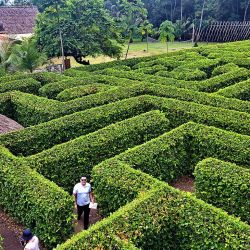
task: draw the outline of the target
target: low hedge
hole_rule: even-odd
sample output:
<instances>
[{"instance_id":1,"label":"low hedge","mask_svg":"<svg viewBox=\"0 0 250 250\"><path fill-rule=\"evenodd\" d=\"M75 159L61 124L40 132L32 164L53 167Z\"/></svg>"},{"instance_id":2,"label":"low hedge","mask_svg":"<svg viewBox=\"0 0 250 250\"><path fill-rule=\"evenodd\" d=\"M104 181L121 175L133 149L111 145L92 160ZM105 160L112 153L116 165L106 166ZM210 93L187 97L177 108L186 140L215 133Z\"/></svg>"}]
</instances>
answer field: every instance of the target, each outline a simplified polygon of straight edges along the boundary
<instances>
[{"instance_id":1,"label":"low hedge","mask_svg":"<svg viewBox=\"0 0 250 250\"><path fill-rule=\"evenodd\" d=\"M156 180L153 189L148 189L149 186L146 181L140 182L144 178L151 181L153 187L153 179L145 174L133 171L129 172L129 168L127 167L124 174L118 170L114 171L117 178L122 178L127 182L123 185L121 181L120 186L116 184L117 179L109 178L107 173L104 177L108 181L100 184L106 188L106 200L113 199L115 190L119 201L126 196L126 192L131 192L130 183L124 179L128 173L127 178L132 177L132 183L136 183L134 192L140 193L138 198L134 200L111 215L107 218L96 224L86 231L79 233L57 248L57 250L70 249L93 249L106 243L111 238L115 236L121 239L127 239L140 249L223 249L229 245L231 249L246 249L250 232L250 227L234 218L229 216L224 212L186 193L181 192L167 185ZM97 169L96 173L100 180L103 173ZM115 162L109 162L113 171L116 166L111 165ZM106 172L105 167L101 168ZM113 192L109 192L113 189Z\"/></svg>"},{"instance_id":2,"label":"low hedge","mask_svg":"<svg viewBox=\"0 0 250 250\"><path fill-rule=\"evenodd\" d=\"M209 158L200 162L196 165L194 174L195 176L195 184L196 196L201 199L208 203L221 208L233 215L241 217L242 221L250 222L250 200L246 197L250 197L250 170L245 168L240 167L234 164L226 162L211 158Z\"/></svg>"},{"instance_id":3,"label":"low hedge","mask_svg":"<svg viewBox=\"0 0 250 250\"><path fill-rule=\"evenodd\" d=\"M250 140L249 136L242 135L216 128L190 122L168 132L161 136L134 148L130 149L116 157L117 159L125 162L133 167L162 180L169 182L180 176L192 174L195 165L201 160L208 157L212 157L235 163L239 165L248 166L250 162L249 155L249 149Z\"/></svg>"},{"instance_id":4,"label":"low hedge","mask_svg":"<svg viewBox=\"0 0 250 250\"><path fill-rule=\"evenodd\" d=\"M0 93L1 93L14 90L18 90L24 92L30 93L37 94L40 87L41 87L41 83L40 83L32 78L26 78L19 80L15 80L8 82L0 83Z\"/></svg>"},{"instance_id":5,"label":"low hedge","mask_svg":"<svg viewBox=\"0 0 250 250\"><path fill-rule=\"evenodd\" d=\"M0 93L0 114L3 114L9 117L10 118L14 117L13 116L13 106L11 100L11 92L6 92L4 93Z\"/></svg>"},{"instance_id":6,"label":"low hedge","mask_svg":"<svg viewBox=\"0 0 250 250\"><path fill-rule=\"evenodd\" d=\"M37 169L37 171L49 179L53 181L66 190L71 191L74 183L78 181L80 176L85 175L89 177L93 166L105 159L113 156L127 149L150 139L160 134L168 129L168 121L160 111L150 111L150 112L131 118L115 124L110 125L93 133L86 135L65 143L57 145L52 148L32 156L26 157L26 163Z\"/></svg>"},{"instance_id":7,"label":"low hedge","mask_svg":"<svg viewBox=\"0 0 250 250\"><path fill-rule=\"evenodd\" d=\"M173 128L178 126L186 122L191 121L204 124L218 127L226 130L230 130L241 134L250 135L250 114L247 113L230 110L215 107L183 101L153 96L147 96L147 99L154 109L158 109L164 112L170 121L171 127Z\"/></svg>"},{"instance_id":8,"label":"low hedge","mask_svg":"<svg viewBox=\"0 0 250 250\"><path fill-rule=\"evenodd\" d=\"M246 69L238 69L216 76L206 80L199 83L196 90L208 92L212 92L216 91L221 88L229 86L241 81L249 79L250 71Z\"/></svg>"},{"instance_id":9,"label":"low hedge","mask_svg":"<svg viewBox=\"0 0 250 250\"><path fill-rule=\"evenodd\" d=\"M212 76L215 76L229 72L233 70L233 71L240 68L238 67L240 66L238 66L233 63L227 63L229 64L222 65L215 68L212 72Z\"/></svg>"},{"instance_id":10,"label":"low hedge","mask_svg":"<svg viewBox=\"0 0 250 250\"><path fill-rule=\"evenodd\" d=\"M16 73L14 74L8 74L4 76L0 77L0 84L12 81L18 80L22 80L26 78L30 78L31 76L30 74L24 73Z\"/></svg>"},{"instance_id":11,"label":"low hedge","mask_svg":"<svg viewBox=\"0 0 250 250\"><path fill-rule=\"evenodd\" d=\"M173 86L165 86L157 84L149 84L145 85L145 91L144 93L161 97L172 98L184 101L194 102L200 104L207 105L220 108L233 110L250 113L250 103L230 98L225 98L222 96L218 96L216 91L214 94L212 94L185 89L179 88L177 88Z\"/></svg>"},{"instance_id":12,"label":"low hedge","mask_svg":"<svg viewBox=\"0 0 250 250\"><path fill-rule=\"evenodd\" d=\"M85 77L71 78L71 80L67 80L54 83L48 84L39 89L39 95L47 97L52 99L56 98L57 95L64 90L74 87L92 84L104 84L118 86L123 86L125 87L136 83L138 82L134 81L128 79L102 75L91 75L87 77Z\"/></svg>"},{"instance_id":13,"label":"low hedge","mask_svg":"<svg viewBox=\"0 0 250 250\"><path fill-rule=\"evenodd\" d=\"M96 94L96 93L105 91L113 88L113 87L108 85L102 84L92 84L90 85L80 86L67 89L66 89L58 94L56 97L57 100L62 101L67 101L78 98L88 95L92 94Z\"/></svg>"},{"instance_id":14,"label":"low hedge","mask_svg":"<svg viewBox=\"0 0 250 250\"><path fill-rule=\"evenodd\" d=\"M5 134L0 135L0 143L9 149L13 154L21 154L25 156L37 153L41 151L49 148L57 144L71 140L82 135L87 134L108 125L148 111L150 107L147 106L143 97L135 97L133 98L127 99L95 108L75 113L55 119L45 123L41 123L35 126Z\"/></svg>"},{"instance_id":15,"label":"low hedge","mask_svg":"<svg viewBox=\"0 0 250 250\"><path fill-rule=\"evenodd\" d=\"M18 159L14 157L4 148L0 146L0 190L0 204L10 215L27 227L31 228L33 232L39 236L46 246L50 248L62 242L71 235L73 230L72 225L73 217L73 209L74 203L72 197L63 190L53 183L49 181L27 166L22 159Z\"/></svg>"},{"instance_id":16,"label":"low hedge","mask_svg":"<svg viewBox=\"0 0 250 250\"><path fill-rule=\"evenodd\" d=\"M50 83L55 82L66 80L70 80L72 78L58 73L48 72L37 72L39 73L34 73L30 76L33 76L31 77L38 81L43 85Z\"/></svg>"},{"instance_id":17,"label":"low hedge","mask_svg":"<svg viewBox=\"0 0 250 250\"><path fill-rule=\"evenodd\" d=\"M228 87L221 89L214 94L216 94L229 98L236 98L241 100L250 101L250 80L248 80L246 81L240 82Z\"/></svg>"}]
</instances>

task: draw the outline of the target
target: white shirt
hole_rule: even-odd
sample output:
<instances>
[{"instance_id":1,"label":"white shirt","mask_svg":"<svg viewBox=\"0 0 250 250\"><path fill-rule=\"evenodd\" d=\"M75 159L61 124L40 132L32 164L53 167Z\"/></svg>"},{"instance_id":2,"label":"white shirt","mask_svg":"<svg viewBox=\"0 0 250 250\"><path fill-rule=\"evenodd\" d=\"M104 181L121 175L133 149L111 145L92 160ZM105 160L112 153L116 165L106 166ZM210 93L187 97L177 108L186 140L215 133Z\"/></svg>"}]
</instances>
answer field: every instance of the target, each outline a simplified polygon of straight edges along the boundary
<instances>
[{"instance_id":1,"label":"white shirt","mask_svg":"<svg viewBox=\"0 0 250 250\"><path fill-rule=\"evenodd\" d=\"M73 192L74 196L76 193L77 197L77 205L82 206L86 205L90 203L90 195L89 195L91 191L91 185L89 183L85 183L87 184L83 186L81 183L77 183L74 187Z\"/></svg>"},{"instance_id":2,"label":"white shirt","mask_svg":"<svg viewBox=\"0 0 250 250\"><path fill-rule=\"evenodd\" d=\"M35 236L33 236L31 240L26 244L24 250L40 250L39 247L39 241L37 237Z\"/></svg>"}]
</instances>

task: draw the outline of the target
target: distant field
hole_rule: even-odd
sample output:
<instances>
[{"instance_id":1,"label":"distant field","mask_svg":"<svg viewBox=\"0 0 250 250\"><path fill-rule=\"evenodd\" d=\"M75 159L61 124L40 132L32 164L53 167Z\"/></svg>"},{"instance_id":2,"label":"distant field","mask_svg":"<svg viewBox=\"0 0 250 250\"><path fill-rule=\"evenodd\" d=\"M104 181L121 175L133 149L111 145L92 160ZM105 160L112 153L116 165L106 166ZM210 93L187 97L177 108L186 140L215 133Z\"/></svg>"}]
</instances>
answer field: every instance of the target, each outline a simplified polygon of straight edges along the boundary
<instances>
[{"instance_id":1,"label":"distant field","mask_svg":"<svg viewBox=\"0 0 250 250\"><path fill-rule=\"evenodd\" d=\"M156 55L164 53L167 53L167 47L165 43L155 42L157 43L149 43L149 48L148 52L146 51L147 47L147 46L146 42L136 42L131 44L130 45L130 50L129 48L128 58L132 58L148 56ZM190 42L172 42L174 43L169 43L169 52L171 52L183 49L192 48L192 43ZM112 61L116 59L114 59L106 56L98 56L100 57L92 58L94 57L89 57L86 59L90 61L90 64L94 64ZM71 56L71 66L73 67L80 66ZM53 59L54 64L55 63L61 63L61 59L55 58L57 59ZM123 60L125 57L127 46L124 46L123 55ZM207 43L205 43L201 43L198 45L203 45Z\"/></svg>"}]
</instances>

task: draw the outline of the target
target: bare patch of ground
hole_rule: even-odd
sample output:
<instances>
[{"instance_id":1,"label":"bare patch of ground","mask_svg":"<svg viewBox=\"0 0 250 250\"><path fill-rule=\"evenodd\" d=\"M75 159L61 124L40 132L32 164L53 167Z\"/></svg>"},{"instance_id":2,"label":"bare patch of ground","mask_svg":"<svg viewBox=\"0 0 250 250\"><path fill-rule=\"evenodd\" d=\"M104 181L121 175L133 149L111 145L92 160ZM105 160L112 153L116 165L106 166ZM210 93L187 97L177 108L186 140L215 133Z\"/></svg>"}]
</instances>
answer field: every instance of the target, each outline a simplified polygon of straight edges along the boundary
<instances>
[{"instance_id":1,"label":"bare patch of ground","mask_svg":"<svg viewBox=\"0 0 250 250\"><path fill-rule=\"evenodd\" d=\"M171 183L169 184L172 186L180 190L193 193L194 192L195 192L194 182L194 178L187 176L181 176Z\"/></svg>"},{"instance_id":2,"label":"bare patch of ground","mask_svg":"<svg viewBox=\"0 0 250 250\"><path fill-rule=\"evenodd\" d=\"M13 120L3 115L0 115L0 133L6 133L12 131L18 130L23 128L24 127Z\"/></svg>"}]
</instances>

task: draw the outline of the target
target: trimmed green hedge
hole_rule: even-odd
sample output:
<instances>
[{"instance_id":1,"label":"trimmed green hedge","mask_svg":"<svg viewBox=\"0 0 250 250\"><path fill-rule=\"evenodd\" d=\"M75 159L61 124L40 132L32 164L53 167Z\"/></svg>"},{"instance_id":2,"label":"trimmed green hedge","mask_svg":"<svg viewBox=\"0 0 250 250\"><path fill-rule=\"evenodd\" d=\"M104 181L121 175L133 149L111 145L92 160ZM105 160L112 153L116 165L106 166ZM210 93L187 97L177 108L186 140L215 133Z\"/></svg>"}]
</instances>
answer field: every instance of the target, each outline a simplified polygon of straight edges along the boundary
<instances>
[{"instance_id":1,"label":"trimmed green hedge","mask_svg":"<svg viewBox=\"0 0 250 250\"><path fill-rule=\"evenodd\" d=\"M89 177L93 166L105 159L113 156L129 148L155 137L168 129L169 124L164 114L159 111L151 111L149 112L108 126L93 133L86 135L65 143L57 145L47 150L32 156L26 158L26 162L47 178L53 181L66 190L71 191L73 187L74 183L78 181L80 176L84 175Z\"/></svg>"},{"instance_id":2,"label":"trimmed green hedge","mask_svg":"<svg viewBox=\"0 0 250 250\"><path fill-rule=\"evenodd\" d=\"M241 217L242 221L250 222L250 170L245 168L240 167L234 164L226 162L211 158L209 158L200 162L196 165L194 174L195 176L195 184L196 196L201 199L215 206L223 209L233 215Z\"/></svg>"},{"instance_id":3,"label":"trimmed green hedge","mask_svg":"<svg viewBox=\"0 0 250 250\"><path fill-rule=\"evenodd\" d=\"M8 82L0 83L0 91L1 93L9 91L18 90L24 92L30 93L37 94L40 87L41 87L41 83L40 83L32 78L26 78L19 80L15 80Z\"/></svg>"},{"instance_id":4,"label":"trimmed green hedge","mask_svg":"<svg viewBox=\"0 0 250 250\"><path fill-rule=\"evenodd\" d=\"M22 80L26 78L30 78L31 76L30 74L24 73L16 73L14 74L8 74L4 76L0 77L0 84L12 81L18 80Z\"/></svg>"},{"instance_id":5,"label":"trimmed green hedge","mask_svg":"<svg viewBox=\"0 0 250 250\"><path fill-rule=\"evenodd\" d=\"M235 110L237 111L250 113L250 103L230 98L226 98L217 95L218 91L213 94L184 89L171 86L165 86L157 84L147 84L146 86L145 84L145 89L144 93L151 95L159 96L161 97L172 98L184 101L194 102L198 104L208 105L211 106L226 109Z\"/></svg>"},{"instance_id":6,"label":"trimmed green hedge","mask_svg":"<svg viewBox=\"0 0 250 250\"><path fill-rule=\"evenodd\" d=\"M92 84L90 85L80 86L67 89L66 89L58 94L56 97L57 100L62 101L67 101L78 98L88 95L93 94L97 94L95 93L101 92L114 88L114 87L108 85L102 84Z\"/></svg>"},{"instance_id":7,"label":"trimmed green hedge","mask_svg":"<svg viewBox=\"0 0 250 250\"><path fill-rule=\"evenodd\" d=\"M229 72L233 70L239 69L239 66L238 66L233 63L229 63L221 66L216 67L212 72L212 76L215 76Z\"/></svg>"},{"instance_id":8,"label":"trimmed green hedge","mask_svg":"<svg viewBox=\"0 0 250 250\"><path fill-rule=\"evenodd\" d=\"M243 134L250 135L250 114L236 111L213 107L194 103L159 97L153 96L146 96L148 97L147 101L152 105L154 109L158 109L164 112L170 121L171 127L173 128L178 126L186 122L191 121L204 124L209 125Z\"/></svg>"},{"instance_id":9,"label":"trimmed green hedge","mask_svg":"<svg viewBox=\"0 0 250 250\"><path fill-rule=\"evenodd\" d=\"M39 238L44 242L47 247L52 247L62 242L70 236L73 230L72 226L73 218L73 208L74 204L72 196L68 195L65 191L46 179L35 171L29 168L22 159L14 158L5 148L0 147L0 199L1 206L11 215L27 227L32 228L35 234L39 235Z\"/></svg>"},{"instance_id":10,"label":"trimmed green hedge","mask_svg":"<svg viewBox=\"0 0 250 250\"><path fill-rule=\"evenodd\" d=\"M117 197L113 199L121 200L126 197L126 192L132 193L132 189L129 187L130 183L124 179L132 177L132 184L136 184L134 192L139 193L139 197L117 211L107 218L96 224L86 231L83 231L73 237L57 248L57 250L93 249L106 243L111 238L115 237L128 240L141 249L223 249L228 246L232 249L246 249L250 232L250 227L244 223L237 220L229 216L224 212L186 193L181 192L167 185L156 180L153 186L153 179L145 174L132 170L129 174L129 167L126 167L124 173L118 169L114 170L118 165L123 170L124 164L120 165L119 161L115 166L113 161L106 161L104 165L110 164L110 168L115 171L114 175L118 178L109 178L105 166L101 167L102 162L96 170L96 175L100 181L104 169L106 182L100 184L105 188L106 201L112 200L115 192ZM123 184L117 185L116 181L121 178L126 182ZM147 184L147 180L152 183L153 189ZM128 198L133 199L133 195Z\"/></svg>"},{"instance_id":11,"label":"trimmed green hedge","mask_svg":"<svg viewBox=\"0 0 250 250\"><path fill-rule=\"evenodd\" d=\"M55 119L45 123L41 123L35 126L29 127L25 129L12 132L2 135L0 135L0 143L9 149L13 154L21 154L25 156L37 153L45 149L47 149L57 144L68 141L80 136L94 131L111 124L145 112L149 111L150 107L145 102L143 97L135 97L133 98L127 99L95 108L75 113Z\"/></svg>"},{"instance_id":12,"label":"trimmed green hedge","mask_svg":"<svg viewBox=\"0 0 250 250\"><path fill-rule=\"evenodd\" d=\"M98 84L96 83L118 86L123 86L125 87L130 85L134 85L135 83L139 83L139 81L133 81L128 79L111 76L99 75L92 75L92 74L87 77L71 78L71 80L67 80L59 82L47 84L41 88L39 90L39 94L42 96L49 97L47 98L55 99L58 94L64 90L74 87L92 84Z\"/></svg>"},{"instance_id":13,"label":"trimmed green hedge","mask_svg":"<svg viewBox=\"0 0 250 250\"><path fill-rule=\"evenodd\" d=\"M40 72L38 73L34 73L30 76L33 76L31 77L38 81L43 85L50 83L66 80L71 80L72 78L58 73L46 72Z\"/></svg>"},{"instance_id":14,"label":"trimmed green hedge","mask_svg":"<svg viewBox=\"0 0 250 250\"><path fill-rule=\"evenodd\" d=\"M221 89L214 94L216 94L229 98L235 98L247 101L250 101L250 80L248 80L246 81L240 82L228 87Z\"/></svg>"},{"instance_id":15,"label":"trimmed green hedge","mask_svg":"<svg viewBox=\"0 0 250 250\"><path fill-rule=\"evenodd\" d=\"M143 144L128 150L116 157L116 158L129 164L133 167L151 175L161 180L164 180L169 182L180 176L192 174L195 165L201 160L208 157L212 157L231 162L241 165L246 166L250 165L249 153L250 137L248 136L238 134L217 128L189 122L168 132L161 136Z\"/></svg>"}]
</instances>

